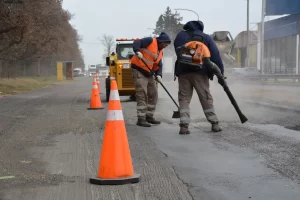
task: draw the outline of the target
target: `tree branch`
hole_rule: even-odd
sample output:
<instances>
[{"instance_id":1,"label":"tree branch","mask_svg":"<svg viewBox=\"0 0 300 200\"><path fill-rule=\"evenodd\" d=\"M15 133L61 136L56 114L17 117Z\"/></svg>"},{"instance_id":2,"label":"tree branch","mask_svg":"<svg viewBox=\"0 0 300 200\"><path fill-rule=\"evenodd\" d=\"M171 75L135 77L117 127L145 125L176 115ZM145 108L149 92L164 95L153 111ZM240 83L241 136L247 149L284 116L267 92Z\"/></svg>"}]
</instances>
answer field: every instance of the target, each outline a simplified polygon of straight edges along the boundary
<instances>
[{"instance_id":1,"label":"tree branch","mask_svg":"<svg viewBox=\"0 0 300 200\"><path fill-rule=\"evenodd\" d=\"M13 30L15 30L19 27L15 26L13 27L12 27L0 30L0 34L7 33Z\"/></svg>"},{"instance_id":2,"label":"tree branch","mask_svg":"<svg viewBox=\"0 0 300 200\"><path fill-rule=\"evenodd\" d=\"M7 50L13 46L19 44L23 41L24 36L25 28L22 28L21 31L20 39L18 40L14 40L9 43L7 47L4 47L4 48L0 50L0 54L1 53Z\"/></svg>"}]
</instances>

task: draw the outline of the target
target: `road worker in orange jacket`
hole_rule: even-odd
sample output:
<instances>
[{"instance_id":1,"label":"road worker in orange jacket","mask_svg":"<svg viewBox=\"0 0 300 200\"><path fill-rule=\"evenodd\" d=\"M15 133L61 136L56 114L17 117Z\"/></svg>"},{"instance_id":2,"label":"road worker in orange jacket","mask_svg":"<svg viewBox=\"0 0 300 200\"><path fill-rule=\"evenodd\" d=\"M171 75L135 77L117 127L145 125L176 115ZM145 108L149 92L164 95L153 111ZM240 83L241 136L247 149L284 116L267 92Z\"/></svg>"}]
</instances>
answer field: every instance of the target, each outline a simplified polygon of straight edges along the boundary
<instances>
[{"instance_id":1,"label":"road worker in orange jacket","mask_svg":"<svg viewBox=\"0 0 300 200\"><path fill-rule=\"evenodd\" d=\"M133 49L136 55L131 58L131 66L133 69L133 76L136 92L137 110L137 114L138 120L136 125L146 127L151 127L151 124L160 124L161 122L157 120L153 117L156 107L158 97L157 88L157 84L153 75L144 63L143 61L145 61L150 69L156 74L158 82L162 81L162 65L163 49L167 47L171 42L170 37L166 33L162 32L159 36L155 38L149 37L143 38L139 40L135 40L133 44Z\"/></svg>"}]
</instances>

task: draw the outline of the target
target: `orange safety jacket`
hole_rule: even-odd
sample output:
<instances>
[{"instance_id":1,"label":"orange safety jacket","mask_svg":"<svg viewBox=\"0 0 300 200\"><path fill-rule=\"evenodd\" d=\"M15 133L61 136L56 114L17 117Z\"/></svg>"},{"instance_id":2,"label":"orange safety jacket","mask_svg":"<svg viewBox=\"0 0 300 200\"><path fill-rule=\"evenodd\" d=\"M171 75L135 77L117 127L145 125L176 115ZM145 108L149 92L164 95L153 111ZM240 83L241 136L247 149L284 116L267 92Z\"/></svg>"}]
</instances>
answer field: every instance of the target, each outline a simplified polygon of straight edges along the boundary
<instances>
[{"instance_id":1,"label":"orange safety jacket","mask_svg":"<svg viewBox=\"0 0 300 200\"><path fill-rule=\"evenodd\" d=\"M143 59L151 70L155 72L156 71L157 71L159 67L158 65L163 55L163 51L158 51L158 46L157 39L155 38L153 38L153 40L151 44L145 48L141 48L140 51L143 55ZM136 55L131 58L131 64L135 65L140 68L148 72L150 72L150 71L140 58Z\"/></svg>"}]
</instances>

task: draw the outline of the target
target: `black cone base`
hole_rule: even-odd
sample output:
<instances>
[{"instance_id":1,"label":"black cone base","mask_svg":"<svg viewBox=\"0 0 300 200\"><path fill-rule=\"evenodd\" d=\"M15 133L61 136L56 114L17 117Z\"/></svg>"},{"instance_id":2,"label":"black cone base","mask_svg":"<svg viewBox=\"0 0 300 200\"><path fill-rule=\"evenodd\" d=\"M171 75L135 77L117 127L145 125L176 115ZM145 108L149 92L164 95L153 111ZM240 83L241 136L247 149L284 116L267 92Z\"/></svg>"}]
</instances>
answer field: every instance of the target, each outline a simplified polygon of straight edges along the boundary
<instances>
[{"instance_id":1,"label":"black cone base","mask_svg":"<svg viewBox=\"0 0 300 200\"><path fill-rule=\"evenodd\" d=\"M138 183L140 180L140 174L134 174L134 176L130 177L119 178L113 179L106 179L94 178L90 178L90 182L91 184L102 185L122 185L127 184Z\"/></svg>"},{"instance_id":2,"label":"black cone base","mask_svg":"<svg viewBox=\"0 0 300 200\"><path fill-rule=\"evenodd\" d=\"M98 110L103 109L103 107L101 108L87 108L87 110Z\"/></svg>"}]
</instances>

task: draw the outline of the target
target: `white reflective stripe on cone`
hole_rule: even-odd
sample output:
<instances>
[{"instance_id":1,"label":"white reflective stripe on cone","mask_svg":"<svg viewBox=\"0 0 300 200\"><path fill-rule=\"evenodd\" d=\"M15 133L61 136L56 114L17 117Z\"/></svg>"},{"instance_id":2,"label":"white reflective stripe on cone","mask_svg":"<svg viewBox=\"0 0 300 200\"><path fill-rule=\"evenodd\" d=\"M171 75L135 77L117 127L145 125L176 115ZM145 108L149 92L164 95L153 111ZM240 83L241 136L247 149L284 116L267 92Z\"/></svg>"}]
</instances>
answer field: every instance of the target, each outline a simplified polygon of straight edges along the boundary
<instances>
[{"instance_id":1,"label":"white reflective stripe on cone","mask_svg":"<svg viewBox=\"0 0 300 200\"><path fill-rule=\"evenodd\" d=\"M108 110L107 115L107 121L113 121L120 120L124 120L124 119L123 115L122 110Z\"/></svg>"},{"instance_id":2,"label":"white reflective stripe on cone","mask_svg":"<svg viewBox=\"0 0 300 200\"><path fill-rule=\"evenodd\" d=\"M110 95L109 99L112 100L120 100L119 93L118 95L118 90L112 90L110 91Z\"/></svg>"},{"instance_id":3,"label":"white reflective stripe on cone","mask_svg":"<svg viewBox=\"0 0 300 200\"><path fill-rule=\"evenodd\" d=\"M115 77L111 77L109 78L115 80Z\"/></svg>"},{"instance_id":4,"label":"white reflective stripe on cone","mask_svg":"<svg viewBox=\"0 0 300 200\"><path fill-rule=\"evenodd\" d=\"M97 89L98 88L97 85L93 85L93 89Z\"/></svg>"}]
</instances>

